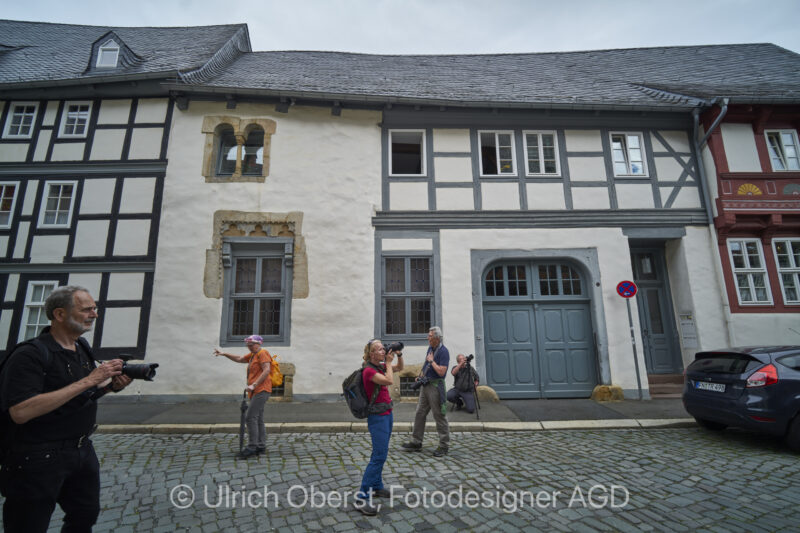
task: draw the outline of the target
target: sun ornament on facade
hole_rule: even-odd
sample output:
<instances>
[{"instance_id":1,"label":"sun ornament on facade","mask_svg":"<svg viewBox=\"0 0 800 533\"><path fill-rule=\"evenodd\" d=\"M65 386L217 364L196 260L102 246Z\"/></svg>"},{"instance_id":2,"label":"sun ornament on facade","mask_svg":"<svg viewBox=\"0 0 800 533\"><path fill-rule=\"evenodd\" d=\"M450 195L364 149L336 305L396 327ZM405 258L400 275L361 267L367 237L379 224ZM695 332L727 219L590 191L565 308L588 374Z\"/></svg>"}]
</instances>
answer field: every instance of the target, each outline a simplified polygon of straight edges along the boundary
<instances>
[{"instance_id":1,"label":"sun ornament on facade","mask_svg":"<svg viewBox=\"0 0 800 533\"><path fill-rule=\"evenodd\" d=\"M745 183L740 186L737 191L737 195L741 195L754 196L763 194L761 190L755 185L750 183Z\"/></svg>"}]
</instances>

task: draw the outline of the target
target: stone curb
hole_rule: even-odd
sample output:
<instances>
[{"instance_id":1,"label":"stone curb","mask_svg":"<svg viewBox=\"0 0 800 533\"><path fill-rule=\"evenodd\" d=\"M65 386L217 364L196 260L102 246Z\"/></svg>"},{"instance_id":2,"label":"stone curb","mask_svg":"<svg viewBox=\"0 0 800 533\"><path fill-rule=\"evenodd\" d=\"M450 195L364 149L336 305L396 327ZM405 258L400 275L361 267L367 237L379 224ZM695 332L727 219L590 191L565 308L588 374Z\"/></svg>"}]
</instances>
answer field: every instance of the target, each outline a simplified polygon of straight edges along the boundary
<instances>
[{"instance_id":1,"label":"stone curb","mask_svg":"<svg viewBox=\"0 0 800 533\"><path fill-rule=\"evenodd\" d=\"M526 422L450 422L450 432L490 432L519 431L611 429L652 429L697 426L694 418L675 418L673 419L616 419ZM121 424L119 425L100 425L96 432L100 434L208 434L213 433L238 434L239 424ZM288 422L265 424L267 433L323 433L368 432L367 424L363 422ZM410 432L412 424L409 422L399 422L394 424L393 432ZM426 423L426 430L435 430L435 426Z\"/></svg>"}]
</instances>

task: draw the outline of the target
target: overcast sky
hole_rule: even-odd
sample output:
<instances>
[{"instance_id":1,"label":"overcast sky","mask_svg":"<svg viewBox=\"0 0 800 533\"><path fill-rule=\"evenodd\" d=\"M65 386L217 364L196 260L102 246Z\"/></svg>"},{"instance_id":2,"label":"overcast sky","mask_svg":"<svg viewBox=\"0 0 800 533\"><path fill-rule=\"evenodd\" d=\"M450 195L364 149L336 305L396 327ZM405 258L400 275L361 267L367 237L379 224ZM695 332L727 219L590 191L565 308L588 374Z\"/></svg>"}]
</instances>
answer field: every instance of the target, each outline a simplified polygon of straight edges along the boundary
<instances>
[{"instance_id":1,"label":"overcast sky","mask_svg":"<svg viewBox=\"0 0 800 533\"><path fill-rule=\"evenodd\" d=\"M442 54L562 51L663 46L771 42L800 53L800 0L376 0L139 0L119 2L104 0L2 0L1 18L105 26L176 26L248 23L253 50L325 50L388 54Z\"/></svg>"}]
</instances>

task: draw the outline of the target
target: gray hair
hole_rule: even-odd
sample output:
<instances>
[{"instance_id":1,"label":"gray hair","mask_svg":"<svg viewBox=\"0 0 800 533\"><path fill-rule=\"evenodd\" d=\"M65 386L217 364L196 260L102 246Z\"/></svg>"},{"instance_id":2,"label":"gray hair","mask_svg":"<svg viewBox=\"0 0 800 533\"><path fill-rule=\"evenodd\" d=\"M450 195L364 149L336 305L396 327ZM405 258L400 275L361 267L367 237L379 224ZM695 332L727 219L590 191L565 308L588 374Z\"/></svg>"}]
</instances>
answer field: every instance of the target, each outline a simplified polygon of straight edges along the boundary
<instances>
[{"instance_id":1,"label":"gray hair","mask_svg":"<svg viewBox=\"0 0 800 533\"><path fill-rule=\"evenodd\" d=\"M429 332L432 332L436 338L437 337L440 341L443 337L443 334L441 328L437 326L436 326L429 328Z\"/></svg>"},{"instance_id":2,"label":"gray hair","mask_svg":"<svg viewBox=\"0 0 800 533\"><path fill-rule=\"evenodd\" d=\"M74 294L77 292L90 292L85 287L74 285L67 285L58 287L52 291L45 301L44 306L47 318L52 321L54 318L53 311L60 307L70 312L74 304Z\"/></svg>"}]
</instances>

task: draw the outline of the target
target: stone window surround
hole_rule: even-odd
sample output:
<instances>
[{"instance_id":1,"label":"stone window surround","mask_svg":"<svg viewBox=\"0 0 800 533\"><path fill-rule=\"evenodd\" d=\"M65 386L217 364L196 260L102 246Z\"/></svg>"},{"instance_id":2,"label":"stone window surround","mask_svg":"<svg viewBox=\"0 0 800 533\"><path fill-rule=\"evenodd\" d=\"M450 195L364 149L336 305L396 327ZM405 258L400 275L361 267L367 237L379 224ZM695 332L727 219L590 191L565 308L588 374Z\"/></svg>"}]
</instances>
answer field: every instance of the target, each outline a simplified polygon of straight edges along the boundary
<instances>
[{"instance_id":1,"label":"stone window surround","mask_svg":"<svg viewBox=\"0 0 800 533\"><path fill-rule=\"evenodd\" d=\"M308 275L308 263L305 242L302 232L303 212L276 213L262 212L247 212L222 210L215 212L213 222L212 247L206 250L206 257L203 289L206 297L219 299L223 298L224 287L223 272L223 238L229 236L274 237L290 237L294 239L293 252L292 299L307 298L309 290Z\"/></svg>"},{"instance_id":2,"label":"stone window surround","mask_svg":"<svg viewBox=\"0 0 800 533\"><path fill-rule=\"evenodd\" d=\"M263 183L269 174L271 136L276 130L276 122L270 119L250 117L244 118L227 115L204 116L202 127L202 133L206 135L202 168L202 173L207 183L250 182ZM264 138L262 172L261 176L242 176L241 171L242 154L243 146L251 130L257 126L264 130ZM219 147L221 127L226 125L232 128L237 142L237 162L236 169L231 176L216 176L216 160Z\"/></svg>"}]
</instances>

